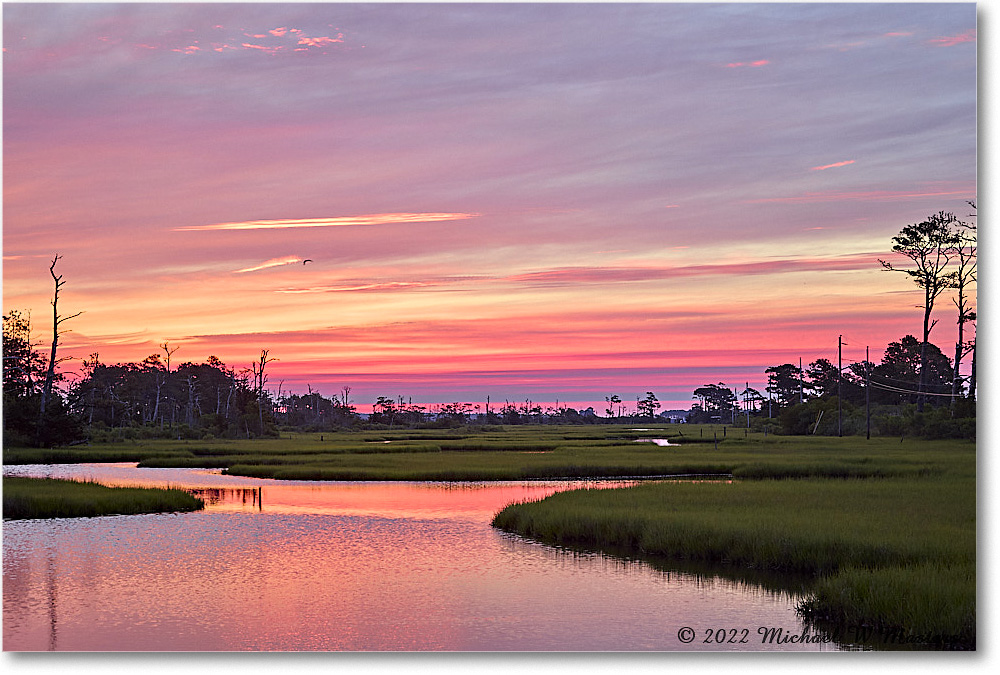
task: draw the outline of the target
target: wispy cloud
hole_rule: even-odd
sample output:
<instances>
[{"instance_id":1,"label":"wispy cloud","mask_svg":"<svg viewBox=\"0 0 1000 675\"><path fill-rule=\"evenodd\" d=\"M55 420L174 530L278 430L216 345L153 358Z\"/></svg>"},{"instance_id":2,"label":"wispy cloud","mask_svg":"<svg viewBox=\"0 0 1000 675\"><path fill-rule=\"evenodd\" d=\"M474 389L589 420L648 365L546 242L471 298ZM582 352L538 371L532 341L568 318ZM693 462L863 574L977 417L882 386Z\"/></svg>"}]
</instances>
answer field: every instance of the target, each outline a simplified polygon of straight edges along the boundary
<instances>
[{"instance_id":1,"label":"wispy cloud","mask_svg":"<svg viewBox=\"0 0 1000 675\"><path fill-rule=\"evenodd\" d=\"M879 191L835 192L808 192L800 196L763 198L747 200L747 203L808 203L846 201L904 201L912 199L950 197L969 195L970 190L954 190L952 191Z\"/></svg>"},{"instance_id":2,"label":"wispy cloud","mask_svg":"<svg viewBox=\"0 0 1000 675\"><path fill-rule=\"evenodd\" d=\"M786 259L665 267L570 267L539 271L507 277L504 281L549 284L607 283L649 281L708 275L729 275L738 276L798 272L864 269L871 266L878 255L872 252L825 258Z\"/></svg>"},{"instance_id":3,"label":"wispy cloud","mask_svg":"<svg viewBox=\"0 0 1000 675\"><path fill-rule=\"evenodd\" d=\"M372 283L349 284L318 286L303 288L293 288L277 289L277 293L294 294L319 293L380 291L399 290L406 290L416 288L421 288L436 285L432 283L422 282L374 282Z\"/></svg>"},{"instance_id":4,"label":"wispy cloud","mask_svg":"<svg viewBox=\"0 0 1000 675\"><path fill-rule=\"evenodd\" d=\"M968 42L975 42L977 39L977 34L975 29L970 29L958 35L938 37L931 39L927 42L936 46L949 47Z\"/></svg>"},{"instance_id":5,"label":"wispy cloud","mask_svg":"<svg viewBox=\"0 0 1000 675\"><path fill-rule=\"evenodd\" d=\"M840 162L824 165L813 167L809 170L813 171L824 170L832 168L840 167L848 165L855 163L856 160L847 160Z\"/></svg>"},{"instance_id":6,"label":"wispy cloud","mask_svg":"<svg viewBox=\"0 0 1000 675\"><path fill-rule=\"evenodd\" d=\"M207 225L173 228L177 231L245 230L359 226L391 224L435 222L474 218L482 214L468 213L389 213L354 216L346 216L306 219L260 220L219 223Z\"/></svg>"},{"instance_id":7,"label":"wispy cloud","mask_svg":"<svg viewBox=\"0 0 1000 675\"><path fill-rule=\"evenodd\" d=\"M283 257L270 259L255 266L245 268L233 271L235 273L246 273L275 267L295 264L303 262L303 259L296 256L285 256Z\"/></svg>"},{"instance_id":8,"label":"wispy cloud","mask_svg":"<svg viewBox=\"0 0 1000 675\"><path fill-rule=\"evenodd\" d=\"M765 59L748 62L734 62L726 64L726 68L753 67L761 67L770 64L770 61Z\"/></svg>"},{"instance_id":9,"label":"wispy cloud","mask_svg":"<svg viewBox=\"0 0 1000 675\"><path fill-rule=\"evenodd\" d=\"M469 289L484 285L574 286L584 284L611 284L656 281L690 277L730 275L734 276L778 274L784 273L839 270L844 271L870 268L880 254L872 252L829 257L759 260L712 264L665 266L580 266L555 268L504 276L478 275L445 276L415 280L381 281L366 281L354 279L343 279L339 283L275 289L275 293L290 294L416 291L425 290L454 290L462 287Z\"/></svg>"}]
</instances>

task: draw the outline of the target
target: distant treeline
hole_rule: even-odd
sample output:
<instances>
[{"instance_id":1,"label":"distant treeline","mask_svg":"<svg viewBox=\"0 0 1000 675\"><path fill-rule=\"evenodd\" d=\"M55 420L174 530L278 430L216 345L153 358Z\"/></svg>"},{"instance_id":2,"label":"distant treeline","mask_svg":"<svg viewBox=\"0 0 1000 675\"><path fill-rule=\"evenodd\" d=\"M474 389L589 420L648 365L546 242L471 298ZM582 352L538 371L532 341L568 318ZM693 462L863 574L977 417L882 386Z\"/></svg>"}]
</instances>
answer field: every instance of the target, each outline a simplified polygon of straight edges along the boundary
<instances>
[{"instance_id":1,"label":"distant treeline","mask_svg":"<svg viewBox=\"0 0 1000 675\"><path fill-rule=\"evenodd\" d=\"M975 400L962 389L958 398L951 397L954 373L950 360L935 345L923 351L928 367L923 395L930 401L925 412L917 413L917 386L921 344L911 335L889 345L881 363L853 362L838 378L839 369L827 359L816 360L803 370L789 363L767 368L766 395L749 388L741 391L710 383L693 391L694 404L684 418L655 414L660 405L653 391L635 402L634 408L612 393L602 416L591 407L580 411L564 404L544 407L531 401L475 404L457 402L423 407L401 396L376 398L371 415L360 414L351 400L349 386L330 398L313 391L300 394L266 389L266 351L253 366L237 371L213 356L203 363L184 362L175 367L155 353L139 362L103 364L96 354L84 361L83 376L53 398L43 418L37 412L46 359L30 348L28 319L13 311L4 317L4 445L51 445L149 438L239 438L276 437L282 430L311 432L391 428L453 428L466 425L573 424L620 424L673 421L733 425L771 433L835 435L839 434L914 435L938 437L975 437ZM166 358L173 352L165 345Z\"/></svg>"}]
</instances>

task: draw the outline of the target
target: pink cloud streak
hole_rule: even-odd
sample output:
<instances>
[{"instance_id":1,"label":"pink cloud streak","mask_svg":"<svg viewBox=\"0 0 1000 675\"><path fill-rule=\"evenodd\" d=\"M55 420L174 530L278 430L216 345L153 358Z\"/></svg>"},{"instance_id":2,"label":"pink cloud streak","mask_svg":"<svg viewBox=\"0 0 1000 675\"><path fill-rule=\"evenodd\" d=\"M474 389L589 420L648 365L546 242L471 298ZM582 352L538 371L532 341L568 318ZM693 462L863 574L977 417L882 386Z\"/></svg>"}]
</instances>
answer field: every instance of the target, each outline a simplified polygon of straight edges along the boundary
<instances>
[{"instance_id":1,"label":"pink cloud streak","mask_svg":"<svg viewBox=\"0 0 1000 675\"><path fill-rule=\"evenodd\" d=\"M770 60L763 59L751 62L734 62L726 64L726 68L751 67L761 67L770 64Z\"/></svg>"},{"instance_id":2,"label":"pink cloud streak","mask_svg":"<svg viewBox=\"0 0 1000 675\"><path fill-rule=\"evenodd\" d=\"M931 44L942 47L949 47L968 42L975 42L977 39L977 33L975 29L969 29L963 33L953 36L946 36L934 38L928 41Z\"/></svg>"},{"instance_id":3,"label":"pink cloud streak","mask_svg":"<svg viewBox=\"0 0 1000 675\"><path fill-rule=\"evenodd\" d=\"M856 160L848 160L839 162L826 165L817 166L810 169L812 171L825 170L831 168L841 167L855 163Z\"/></svg>"}]
</instances>

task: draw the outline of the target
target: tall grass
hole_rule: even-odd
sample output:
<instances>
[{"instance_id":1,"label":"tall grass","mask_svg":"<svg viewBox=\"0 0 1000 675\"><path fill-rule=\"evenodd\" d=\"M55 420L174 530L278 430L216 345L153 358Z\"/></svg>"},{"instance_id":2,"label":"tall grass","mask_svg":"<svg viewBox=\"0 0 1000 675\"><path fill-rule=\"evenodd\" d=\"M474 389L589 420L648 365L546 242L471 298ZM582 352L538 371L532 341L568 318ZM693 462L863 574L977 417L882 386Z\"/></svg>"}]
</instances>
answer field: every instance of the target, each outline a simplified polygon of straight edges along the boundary
<instances>
[{"instance_id":1,"label":"tall grass","mask_svg":"<svg viewBox=\"0 0 1000 675\"><path fill-rule=\"evenodd\" d=\"M493 526L549 543L628 551L674 559L716 563L748 569L793 571L821 577L802 606L803 615L842 624L875 626L878 630L897 630L912 638L927 637L927 642L967 647L975 632L975 480L961 475L944 478L873 480L766 480L725 484L649 484L610 490L582 490L558 493L540 501L510 505L495 515Z\"/></svg>"},{"instance_id":2,"label":"tall grass","mask_svg":"<svg viewBox=\"0 0 1000 675\"><path fill-rule=\"evenodd\" d=\"M3 477L3 517L15 519L98 516L106 515L133 514L198 510L204 507L203 501L182 490L170 489L109 487L90 482L79 482L66 480L12 477Z\"/></svg>"},{"instance_id":3,"label":"tall grass","mask_svg":"<svg viewBox=\"0 0 1000 675\"><path fill-rule=\"evenodd\" d=\"M870 627L875 633L891 636L892 641L905 644L942 645L953 648L976 648L976 569L974 563L923 562L910 565L878 568L847 567L822 578L814 587L810 596L799 605L799 613L820 625L826 624Z\"/></svg>"}]
</instances>

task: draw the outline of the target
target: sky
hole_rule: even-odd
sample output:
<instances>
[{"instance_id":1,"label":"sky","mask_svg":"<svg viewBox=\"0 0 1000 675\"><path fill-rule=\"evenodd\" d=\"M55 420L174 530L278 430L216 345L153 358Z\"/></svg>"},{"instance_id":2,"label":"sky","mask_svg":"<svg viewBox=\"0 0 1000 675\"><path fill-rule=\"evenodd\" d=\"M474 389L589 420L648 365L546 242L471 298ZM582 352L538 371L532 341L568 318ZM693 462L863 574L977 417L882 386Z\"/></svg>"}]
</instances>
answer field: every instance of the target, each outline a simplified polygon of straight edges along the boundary
<instances>
[{"instance_id":1,"label":"sky","mask_svg":"<svg viewBox=\"0 0 1000 675\"><path fill-rule=\"evenodd\" d=\"M903 275L881 269L900 228L943 210L967 219L977 192L976 6L971 3L934 4L224 4L3 4L3 309L31 311L35 337L45 346L51 340L51 259L64 280L59 313L74 314L60 340L61 367L71 378L93 352L105 363L140 361L168 341L174 364L216 357L241 370L268 349L269 389L334 395L346 385L361 410L383 395L419 403L510 401L602 408L611 393L628 403L652 390L665 409L690 407L693 389L708 383L765 389L767 366L837 358L842 335L844 364L880 356L888 343L921 331L923 294ZM941 298L931 341L953 354L956 316L949 298Z\"/></svg>"}]
</instances>

